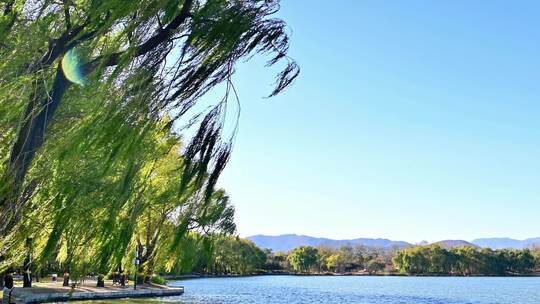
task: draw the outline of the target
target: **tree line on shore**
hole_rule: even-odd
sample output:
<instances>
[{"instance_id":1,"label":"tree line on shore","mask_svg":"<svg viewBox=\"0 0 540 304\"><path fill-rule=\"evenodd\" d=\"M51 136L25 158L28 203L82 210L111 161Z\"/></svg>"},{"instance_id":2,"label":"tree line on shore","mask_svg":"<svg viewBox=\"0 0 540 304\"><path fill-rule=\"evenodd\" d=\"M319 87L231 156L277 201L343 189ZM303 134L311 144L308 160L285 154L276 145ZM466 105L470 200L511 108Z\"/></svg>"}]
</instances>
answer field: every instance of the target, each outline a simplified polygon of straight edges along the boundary
<instances>
[{"instance_id":1,"label":"tree line on shore","mask_svg":"<svg viewBox=\"0 0 540 304\"><path fill-rule=\"evenodd\" d=\"M409 248L398 251L392 260L395 268L403 272L414 274L433 274L462 275L466 276L473 275L496 275L500 276L509 275L519 275L531 273L540 266L540 250L523 249L521 250L509 249L493 250L486 248L481 249L468 246L446 249L436 245Z\"/></svg>"},{"instance_id":2,"label":"tree line on shore","mask_svg":"<svg viewBox=\"0 0 540 304\"><path fill-rule=\"evenodd\" d=\"M359 245L355 246L344 246L340 248L301 246L294 249L289 252L273 252L267 249L260 249L253 242L235 237L227 237L216 243L216 251L211 253L206 263L198 263L190 272L213 274L291 273L316 274L332 273L345 274L392 274L469 276L473 275L498 276L525 275L530 274L540 268L540 248L535 248L518 250L514 249L506 249L494 250L469 246L456 247L447 249L436 244L410 247L400 249L394 248L378 248Z\"/></svg>"},{"instance_id":3,"label":"tree line on shore","mask_svg":"<svg viewBox=\"0 0 540 304\"><path fill-rule=\"evenodd\" d=\"M275 96L291 84L298 74L298 65L287 55L289 39L285 22L273 16L279 9L279 0L237 0L51 1L6 0L0 2L0 186L0 287L14 270L23 274L25 287L29 287L35 274L65 273L75 280L88 274L133 273L146 282L156 271L165 272L192 267L194 252L204 251L200 256L207 256L221 236L234 234L234 209L226 192L217 186L217 181L229 158L236 129L235 121L226 121L226 117L237 117L228 104L239 102L232 79L237 62L244 62L257 54L269 57L268 66L282 65L274 88L268 96Z\"/></svg>"}]
</instances>

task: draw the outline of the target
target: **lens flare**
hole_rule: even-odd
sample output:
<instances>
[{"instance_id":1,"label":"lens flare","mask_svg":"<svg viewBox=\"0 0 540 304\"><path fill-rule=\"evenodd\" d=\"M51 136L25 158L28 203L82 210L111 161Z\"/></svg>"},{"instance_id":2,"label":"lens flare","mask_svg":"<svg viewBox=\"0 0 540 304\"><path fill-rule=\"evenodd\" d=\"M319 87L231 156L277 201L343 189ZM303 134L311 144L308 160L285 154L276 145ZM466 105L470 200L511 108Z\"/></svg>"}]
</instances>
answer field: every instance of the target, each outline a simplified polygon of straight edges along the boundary
<instances>
[{"instance_id":1,"label":"lens flare","mask_svg":"<svg viewBox=\"0 0 540 304\"><path fill-rule=\"evenodd\" d=\"M84 74L82 68L83 65L80 57L75 49L70 49L64 56L61 63L63 72L66 78L71 82L80 85L84 85L85 83Z\"/></svg>"}]
</instances>

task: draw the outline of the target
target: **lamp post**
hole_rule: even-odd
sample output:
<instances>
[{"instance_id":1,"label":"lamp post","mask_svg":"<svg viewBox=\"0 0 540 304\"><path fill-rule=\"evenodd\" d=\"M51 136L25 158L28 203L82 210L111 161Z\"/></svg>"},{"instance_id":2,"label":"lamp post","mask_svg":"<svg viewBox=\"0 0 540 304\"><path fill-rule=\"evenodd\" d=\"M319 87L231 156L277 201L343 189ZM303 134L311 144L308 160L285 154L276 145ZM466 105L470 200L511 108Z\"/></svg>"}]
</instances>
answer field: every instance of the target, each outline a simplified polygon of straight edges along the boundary
<instances>
[{"instance_id":1,"label":"lamp post","mask_svg":"<svg viewBox=\"0 0 540 304\"><path fill-rule=\"evenodd\" d=\"M138 264L139 266L139 253L138 246L136 247L134 263L135 265L134 286L134 290L136 290L137 284Z\"/></svg>"},{"instance_id":2,"label":"lamp post","mask_svg":"<svg viewBox=\"0 0 540 304\"><path fill-rule=\"evenodd\" d=\"M32 282L31 267L33 256L32 258L33 243L33 239L29 237L26 240L26 251L27 251L23 266L23 287L27 288L32 287Z\"/></svg>"}]
</instances>

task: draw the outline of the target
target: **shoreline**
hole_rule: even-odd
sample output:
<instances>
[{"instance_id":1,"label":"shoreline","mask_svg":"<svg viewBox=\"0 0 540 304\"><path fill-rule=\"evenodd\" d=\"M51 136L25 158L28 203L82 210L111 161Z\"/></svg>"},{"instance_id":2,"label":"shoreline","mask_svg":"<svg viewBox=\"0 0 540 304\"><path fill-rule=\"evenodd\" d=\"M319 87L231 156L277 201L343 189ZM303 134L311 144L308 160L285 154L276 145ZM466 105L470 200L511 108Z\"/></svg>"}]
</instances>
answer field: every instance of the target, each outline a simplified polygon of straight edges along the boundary
<instances>
[{"instance_id":1,"label":"shoreline","mask_svg":"<svg viewBox=\"0 0 540 304\"><path fill-rule=\"evenodd\" d=\"M109 299L138 298L175 296L184 294L184 288L180 286L178 287L170 287L165 285L149 284L138 286L137 290L133 290L133 286L114 286L111 281L107 281L105 287L96 287L96 282L90 280L73 288L61 286L61 283L35 283L32 288L24 288L17 286L11 290L11 301L18 304L37 303L63 302L70 301L104 300ZM8 303L8 295L9 289L4 289L3 296L3 303Z\"/></svg>"},{"instance_id":2,"label":"shoreline","mask_svg":"<svg viewBox=\"0 0 540 304\"><path fill-rule=\"evenodd\" d=\"M371 276L375 277L379 277L383 276L388 277L444 277L467 278L485 278L489 277L504 278L536 277L540 277L540 273L513 275L467 275L469 276L461 275L435 274L414 274L392 273L365 274L361 273L289 273L285 272L283 273L270 273L238 274L200 274L178 275L163 275L161 276L167 280L179 280L177 281L194 279L217 278L235 278L259 276L292 276L311 277L334 276L338 277L345 276L363 276L367 277Z\"/></svg>"}]
</instances>

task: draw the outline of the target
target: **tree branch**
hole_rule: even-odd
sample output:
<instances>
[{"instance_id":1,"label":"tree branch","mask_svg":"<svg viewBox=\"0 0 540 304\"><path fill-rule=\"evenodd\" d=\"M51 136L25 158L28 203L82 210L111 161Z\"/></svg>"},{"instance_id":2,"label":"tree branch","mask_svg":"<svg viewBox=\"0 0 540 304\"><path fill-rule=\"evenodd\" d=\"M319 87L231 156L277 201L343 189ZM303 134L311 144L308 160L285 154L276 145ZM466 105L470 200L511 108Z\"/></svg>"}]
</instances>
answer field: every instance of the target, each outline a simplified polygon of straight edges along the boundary
<instances>
[{"instance_id":1,"label":"tree branch","mask_svg":"<svg viewBox=\"0 0 540 304\"><path fill-rule=\"evenodd\" d=\"M184 4L180 12L165 28L161 28L156 34L140 45L135 48L134 57L137 57L146 54L171 37L174 30L178 29L183 24L187 18L191 16L190 10L194 0L185 0ZM107 55L101 56L93 60L85 70L89 72L95 68L101 62L105 59L104 66L113 66L118 64L121 56L125 54L128 51L123 51Z\"/></svg>"},{"instance_id":2,"label":"tree branch","mask_svg":"<svg viewBox=\"0 0 540 304\"><path fill-rule=\"evenodd\" d=\"M9 1L5 4L4 13L2 14L7 15L11 14L15 0L11 0Z\"/></svg>"},{"instance_id":3,"label":"tree branch","mask_svg":"<svg viewBox=\"0 0 540 304\"><path fill-rule=\"evenodd\" d=\"M69 5L68 1L64 1L64 15L66 26L67 31L69 31L71 28L72 27L70 19L71 19L69 9Z\"/></svg>"}]
</instances>

